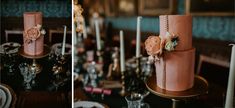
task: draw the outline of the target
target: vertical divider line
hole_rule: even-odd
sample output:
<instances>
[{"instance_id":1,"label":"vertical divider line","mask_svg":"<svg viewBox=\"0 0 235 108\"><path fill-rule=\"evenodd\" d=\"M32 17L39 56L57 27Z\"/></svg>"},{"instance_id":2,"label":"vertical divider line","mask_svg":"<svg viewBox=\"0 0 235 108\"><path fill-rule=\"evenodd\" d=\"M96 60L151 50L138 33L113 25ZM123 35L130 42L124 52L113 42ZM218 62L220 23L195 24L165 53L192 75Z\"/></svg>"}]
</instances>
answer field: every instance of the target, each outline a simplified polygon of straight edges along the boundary
<instances>
[{"instance_id":1,"label":"vertical divider line","mask_svg":"<svg viewBox=\"0 0 235 108\"><path fill-rule=\"evenodd\" d=\"M71 84L72 82L72 89L71 87L72 91L71 89L72 93L71 96L72 94L71 99L72 97L71 101L72 99L71 103L72 101L72 106L71 107L73 108L74 106L74 76L73 78L74 74L74 46L75 48L73 37L74 37L73 34L74 31L73 30L76 30L74 29L75 27L73 25L74 25L73 22L74 24L74 19L73 14L74 16L74 10L73 12L74 8L74 4L73 6L74 2L74 0L70 0L73 1L71 3L72 7L71 12L72 10L72 16L71 14L72 20L71 24L72 26L72 37L71 36L72 40L71 38L72 44L72 58L71 63L72 61L72 68L71 73L72 77L71 75L72 79L71 82L72 80Z\"/></svg>"}]
</instances>

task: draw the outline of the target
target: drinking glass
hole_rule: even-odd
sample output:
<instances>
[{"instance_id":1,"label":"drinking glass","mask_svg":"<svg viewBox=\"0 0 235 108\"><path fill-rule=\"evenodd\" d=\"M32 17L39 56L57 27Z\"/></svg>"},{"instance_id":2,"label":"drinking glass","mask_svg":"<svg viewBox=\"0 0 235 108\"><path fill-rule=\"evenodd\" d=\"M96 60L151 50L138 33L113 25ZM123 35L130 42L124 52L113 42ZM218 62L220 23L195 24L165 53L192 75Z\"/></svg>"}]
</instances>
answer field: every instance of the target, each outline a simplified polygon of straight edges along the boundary
<instances>
[{"instance_id":1,"label":"drinking glass","mask_svg":"<svg viewBox=\"0 0 235 108\"><path fill-rule=\"evenodd\" d=\"M141 95L137 93L132 93L134 94L129 95L128 94L125 98L127 102L128 108L141 108L141 104L143 97Z\"/></svg>"}]
</instances>

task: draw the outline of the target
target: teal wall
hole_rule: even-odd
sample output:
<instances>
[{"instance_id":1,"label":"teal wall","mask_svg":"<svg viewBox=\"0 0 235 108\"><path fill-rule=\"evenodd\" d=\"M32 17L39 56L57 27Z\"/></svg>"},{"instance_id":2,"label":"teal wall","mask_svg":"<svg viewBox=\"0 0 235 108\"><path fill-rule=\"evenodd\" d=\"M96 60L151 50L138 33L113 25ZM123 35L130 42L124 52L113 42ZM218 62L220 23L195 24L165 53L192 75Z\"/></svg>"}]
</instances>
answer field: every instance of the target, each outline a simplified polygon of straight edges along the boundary
<instances>
[{"instance_id":1,"label":"teal wall","mask_svg":"<svg viewBox=\"0 0 235 108\"><path fill-rule=\"evenodd\" d=\"M194 16L193 19L193 36L195 37L202 38L206 38L223 40L234 41L235 43L235 17L229 16L216 16L218 17L212 16ZM136 30L136 16L132 17L110 17L106 18L106 23L111 22L114 28L119 29L125 29L132 30ZM144 16L142 21L141 24L141 30L145 32L151 32L158 33L159 31L159 21L158 16L154 17L146 17ZM185 10L185 7L184 0L178 0L178 14L184 14Z\"/></svg>"},{"instance_id":2,"label":"teal wall","mask_svg":"<svg viewBox=\"0 0 235 108\"><path fill-rule=\"evenodd\" d=\"M71 17L71 11L72 9L71 0L1 0L1 16L4 17L22 17L24 12L31 11L39 11L43 12L43 16L46 17Z\"/></svg>"}]
</instances>

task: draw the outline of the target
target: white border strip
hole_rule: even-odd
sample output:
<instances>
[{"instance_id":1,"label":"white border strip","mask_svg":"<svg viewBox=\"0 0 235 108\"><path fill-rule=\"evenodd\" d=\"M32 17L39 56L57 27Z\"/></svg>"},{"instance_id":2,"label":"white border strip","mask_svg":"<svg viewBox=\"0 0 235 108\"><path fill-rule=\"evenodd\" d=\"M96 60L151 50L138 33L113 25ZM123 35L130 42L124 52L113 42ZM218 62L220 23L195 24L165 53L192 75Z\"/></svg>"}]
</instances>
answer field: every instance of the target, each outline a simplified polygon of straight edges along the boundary
<instances>
[{"instance_id":1,"label":"white border strip","mask_svg":"<svg viewBox=\"0 0 235 108\"><path fill-rule=\"evenodd\" d=\"M72 11L71 9L72 13L72 16L71 14L72 19L71 26L72 24L72 40L71 38L72 42L72 71L71 69L72 77L72 81L71 79L72 83L71 81L72 85L72 90L71 88L72 94L71 93L72 97L71 95L72 100L71 98L72 102L71 100L72 104L71 107L74 108L74 76L73 78L74 74L74 43L73 39L74 39L73 33L74 31L73 30L75 30L73 24L74 26L73 22L74 24L74 10L73 12L74 8L74 4L73 6L74 2L74 0L72 0L72 5L71 3L72 7Z\"/></svg>"}]
</instances>

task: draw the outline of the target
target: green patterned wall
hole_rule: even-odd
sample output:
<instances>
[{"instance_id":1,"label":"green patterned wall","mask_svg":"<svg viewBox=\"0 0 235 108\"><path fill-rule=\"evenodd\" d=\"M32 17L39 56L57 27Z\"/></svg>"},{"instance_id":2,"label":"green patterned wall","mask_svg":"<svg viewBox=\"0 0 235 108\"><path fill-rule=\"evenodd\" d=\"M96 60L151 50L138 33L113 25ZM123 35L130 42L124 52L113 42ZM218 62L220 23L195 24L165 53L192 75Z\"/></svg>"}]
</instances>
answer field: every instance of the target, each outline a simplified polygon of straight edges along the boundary
<instances>
[{"instance_id":1,"label":"green patterned wall","mask_svg":"<svg viewBox=\"0 0 235 108\"><path fill-rule=\"evenodd\" d=\"M71 0L2 0L1 3L1 16L6 17L22 17L23 13L29 11L39 11L43 12L44 17L71 17L71 11L72 9Z\"/></svg>"},{"instance_id":2,"label":"green patterned wall","mask_svg":"<svg viewBox=\"0 0 235 108\"><path fill-rule=\"evenodd\" d=\"M216 16L218 17L212 16L194 16L193 19L193 35L194 37L203 38L215 39L224 40L234 41L235 43L235 17L230 16ZM134 17L110 17L106 18L106 23L111 22L114 28L121 29L136 30L136 16ZM141 23L141 30L145 32L151 32L158 33L159 31L159 21L158 16L154 17L143 17L143 19ZM184 0L178 0L178 14L184 14L185 8Z\"/></svg>"}]
</instances>

